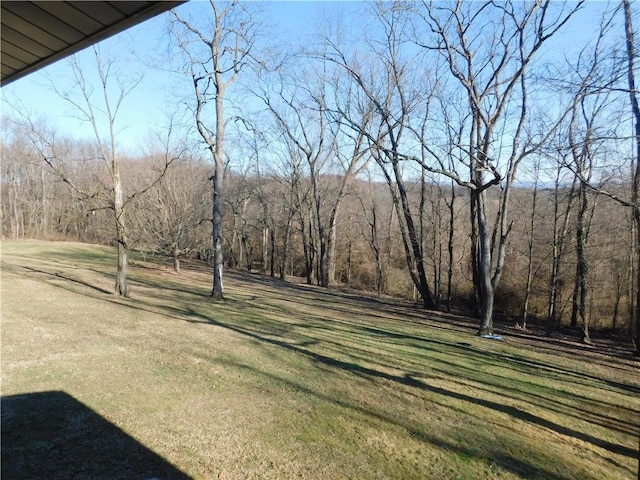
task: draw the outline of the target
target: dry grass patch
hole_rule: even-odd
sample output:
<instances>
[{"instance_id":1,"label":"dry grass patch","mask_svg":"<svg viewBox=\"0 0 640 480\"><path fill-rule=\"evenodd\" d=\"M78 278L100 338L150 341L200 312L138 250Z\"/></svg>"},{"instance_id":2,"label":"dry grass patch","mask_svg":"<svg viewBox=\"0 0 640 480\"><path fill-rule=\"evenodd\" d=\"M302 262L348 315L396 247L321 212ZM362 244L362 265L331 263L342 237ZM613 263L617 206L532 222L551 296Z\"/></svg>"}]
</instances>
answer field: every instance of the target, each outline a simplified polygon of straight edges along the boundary
<instances>
[{"instance_id":1,"label":"dry grass patch","mask_svg":"<svg viewBox=\"0 0 640 480\"><path fill-rule=\"evenodd\" d=\"M73 243L2 242L2 346L3 404L18 394L59 391L91 411L55 420L75 424L73 446L79 457L96 455L95 436L111 439L120 431L123 445L136 444L142 461L115 463L103 478L142 478L155 468L157 478L281 479L286 478L426 479L488 478L611 479L634 478L637 466L639 397L638 363L631 358L513 334L500 343L478 339L466 319L427 314L402 304L284 283L248 273L228 272L225 302L214 303L208 298L210 275L200 264L185 265L181 274L173 274L165 263L135 255L131 271L132 299L111 296L115 258L112 249ZM35 444L19 432L19 415L3 410L2 474L23 479L7 460L19 456L41 459L69 450L69 439L51 439ZM83 478L76 469L91 467L66 457L47 478ZM31 418L21 433L34 427Z\"/></svg>"}]
</instances>

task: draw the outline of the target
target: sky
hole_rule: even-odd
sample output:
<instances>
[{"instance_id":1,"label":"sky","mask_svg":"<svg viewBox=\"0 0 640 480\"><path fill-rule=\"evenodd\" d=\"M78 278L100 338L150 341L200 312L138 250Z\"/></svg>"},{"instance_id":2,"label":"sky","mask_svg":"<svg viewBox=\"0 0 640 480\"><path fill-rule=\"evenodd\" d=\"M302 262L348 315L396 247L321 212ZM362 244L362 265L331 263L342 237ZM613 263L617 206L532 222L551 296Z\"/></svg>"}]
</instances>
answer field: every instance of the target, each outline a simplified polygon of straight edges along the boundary
<instances>
[{"instance_id":1,"label":"sky","mask_svg":"<svg viewBox=\"0 0 640 480\"><path fill-rule=\"evenodd\" d=\"M133 155L143 153L151 141L151 137L165 127L172 112L180 108L180 92L188 95L191 87L189 80L182 76L163 69L163 58L169 54L168 14L162 14L100 43L100 49L105 56L114 55L119 60L115 63L121 71L121 78L142 78L141 82L124 101L118 116L118 141L120 146ZM60 133L78 138L92 139L93 134L89 123L78 120L78 115L72 106L55 92L52 84L65 91L70 89L72 74L69 59L64 59L37 72L14 82L1 90L2 112L10 112L15 109L36 118L40 117L55 125ZM324 10L345 10L347 21L357 23L359 18L357 11L365 5L361 2L265 1L259 3L264 9L266 23L271 24L270 33L295 46L300 41L309 41ZM576 37L592 31L596 27L594 11L605 3L593 2L582 16L579 29L575 29L561 37L558 52L566 53L574 43ZM178 7L177 12L184 16L201 14L209 8L208 2L192 1ZM94 52L89 48L76 55L78 63L87 74L96 70Z\"/></svg>"},{"instance_id":2,"label":"sky","mask_svg":"<svg viewBox=\"0 0 640 480\"><path fill-rule=\"evenodd\" d=\"M124 79L142 78L140 83L124 100L118 116L118 142L129 152L135 154L160 130L166 127L170 115L178 106L176 91L190 91L191 84L185 77L162 69L162 55L167 53L169 43L168 14L162 14L128 30L103 41L99 45L102 55L107 57L117 54L116 65ZM40 117L55 125L60 133L90 140L93 134L90 124L79 120L77 112L69 102L61 98L52 85L66 92L73 83L69 58L59 61L8 85L1 90L2 112L9 113L16 110L36 118ZM359 3L295 1L275 2L260 2L268 21L281 37L295 43L298 38L303 39L311 34L315 20L323 8L354 7ZM95 56L91 47L74 55L82 70L91 78L97 81ZM184 16L196 14L209 8L208 3L195 0L177 7L176 11Z\"/></svg>"}]
</instances>

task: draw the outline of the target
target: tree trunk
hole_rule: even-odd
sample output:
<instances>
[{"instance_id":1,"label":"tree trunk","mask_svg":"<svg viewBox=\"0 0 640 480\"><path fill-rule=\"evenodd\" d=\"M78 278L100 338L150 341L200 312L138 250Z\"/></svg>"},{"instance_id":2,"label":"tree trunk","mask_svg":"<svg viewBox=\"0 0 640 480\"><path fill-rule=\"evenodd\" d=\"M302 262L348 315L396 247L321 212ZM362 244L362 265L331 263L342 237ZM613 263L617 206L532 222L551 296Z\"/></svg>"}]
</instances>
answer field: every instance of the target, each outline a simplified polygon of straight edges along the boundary
<instances>
[{"instance_id":1,"label":"tree trunk","mask_svg":"<svg viewBox=\"0 0 640 480\"><path fill-rule=\"evenodd\" d=\"M336 263L337 229L337 222L340 209L342 190L340 196L335 203L330 216L329 226L327 260L328 265L327 270L328 280L328 284L335 282Z\"/></svg>"},{"instance_id":2,"label":"tree trunk","mask_svg":"<svg viewBox=\"0 0 640 480\"><path fill-rule=\"evenodd\" d=\"M640 356L640 207L637 203L639 198L636 195L636 205L633 210L633 218L635 223L636 237L636 293L635 323L633 322L635 326L635 336L634 341L636 348L634 355ZM640 131L637 132L638 146L638 156L636 162L636 174L634 179L634 183L636 194L640 191ZM640 125L638 122L636 126Z\"/></svg>"},{"instance_id":3,"label":"tree trunk","mask_svg":"<svg viewBox=\"0 0 640 480\"><path fill-rule=\"evenodd\" d=\"M391 208L389 224L387 230L387 236L386 238L387 242L385 252L384 265L384 269L385 275L383 284L382 293L386 293L388 284L389 274L391 267L391 259L393 251L392 232L393 232L394 220L397 220L398 226L401 222L397 218L397 212L396 208Z\"/></svg>"},{"instance_id":4,"label":"tree trunk","mask_svg":"<svg viewBox=\"0 0 640 480\"><path fill-rule=\"evenodd\" d=\"M212 298L216 300L224 300L223 275L224 258L223 245L223 227L224 205L223 185L224 175L224 136L225 132L224 109L224 82L219 71L216 70L215 77L216 88L215 103L215 117L216 131L215 144L213 149L215 168L213 179L213 217L212 240L213 266L213 279ZM218 46L215 45L215 59L214 63L218 64L217 51Z\"/></svg>"},{"instance_id":5,"label":"tree trunk","mask_svg":"<svg viewBox=\"0 0 640 480\"><path fill-rule=\"evenodd\" d=\"M291 237L292 221L294 213L290 208L285 227L283 245L283 252L281 261L280 272L280 279L284 281L286 278L286 273L287 265L289 261L290 249Z\"/></svg>"},{"instance_id":6,"label":"tree trunk","mask_svg":"<svg viewBox=\"0 0 640 480\"><path fill-rule=\"evenodd\" d=\"M319 187L317 184L317 178L312 168L311 170L311 179L313 187L317 233L319 242L320 254L318 268L318 284L322 287L329 287L329 257L327 241L327 236L321 214L321 201Z\"/></svg>"},{"instance_id":7,"label":"tree trunk","mask_svg":"<svg viewBox=\"0 0 640 480\"><path fill-rule=\"evenodd\" d=\"M127 243L123 188L118 165L113 158L112 165L112 172L114 199L114 213L116 226L117 242L117 252L118 256L115 289L115 294L123 296L129 296L127 279L128 263Z\"/></svg>"},{"instance_id":8,"label":"tree trunk","mask_svg":"<svg viewBox=\"0 0 640 480\"><path fill-rule=\"evenodd\" d=\"M272 226L270 229L270 238L269 236L270 242L270 277L275 278L276 253L276 231L272 221Z\"/></svg>"},{"instance_id":9,"label":"tree trunk","mask_svg":"<svg viewBox=\"0 0 640 480\"><path fill-rule=\"evenodd\" d=\"M529 237L527 247L527 253L528 257L527 262L527 273L525 291L525 298L523 303L522 324L523 329L527 330L527 323L529 311L529 304L532 290L533 272L533 256L534 246L535 224L538 189L539 163L536 163L534 173L535 177L534 186L529 225Z\"/></svg>"},{"instance_id":10,"label":"tree trunk","mask_svg":"<svg viewBox=\"0 0 640 480\"><path fill-rule=\"evenodd\" d=\"M262 233L262 243L261 266L261 273L266 274L268 266L268 259L267 261L268 253L269 229L266 225L263 224Z\"/></svg>"},{"instance_id":11,"label":"tree trunk","mask_svg":"<svg viewBox=\"0 0 640 480\"><path fill-rule=\"evenodd\" d=\"M410 247L408 254L408 266L412 271L417 270L417 280L415 273L412 276L415 285L423 301L423 307L427 309L433 309L435 305L432 298L431 291L426 278L423 253L410 209L408 198L400 170L397 157L392 162L398 192L406 227L406 234L408 238Z\"/></svg>"},{"instance_id":12,"label":"tree trunk","mask_svg":"<svg viewBox=\"0 0 640 480\"><path fill-rule=\"evenodd\" d=\"M420 193L418 209L418 240L421 252L425 252L426 241L425 228L425 219L426 199L427 195L426 190L426 172L422 168L420 180ZM437 290L436 277L434 274L433 290L433 297L437 300Z\"/></svg>"},{"instance_id":13,"label":"tree trunk","mask_svg":"<svg viewBox=\"0 0 640 480\"><path fill-rule=\"evenodd\" d=\"M352 242L349 242L348 246L347 257L347 264L346 281L347 285L351 285L352 263Z\"/></svg>"},{"instance_id":14,"label":"tree trunk","mask_svg":"<svg viewBox=\"0 0 640 480\"><path fill-rule=\"evenodd\" d=\"M588 194L586 185L583 182L580 187L580 208L578 214L576 233L576 275L573 301L572 322L572 326L576 327L579 320L582 330L582 340L586 343L590 343L589 332L589 316L586 310L586 305L588 294L588 276L589 270L586 251L588 231L587 223L588 201Z\"/></svg>"},{"instance_id":15,"label":"tree trunk","mask_svg":"<svg viewBox=\"0 0 640 480\"><path fill-rule=\"evenodd\" d=\"M228 254L228 264L229 268L237 268L240 264L241 259L240 254L241 247L236 248L236 245L241 243L238 233L238 215L236 211L234 205L233 220L233 225L230 246Z\"/></svg>"},{"instance_id":16,"label":"tree trunk","mask_svg":"<svg viewBox=\"0 0 640 480\"><path fill-rule=\"evenodd\" d=\"M470 194L469 208L471 233L470 234L470 254L472 274L473 292L473 315L479 318L481 310L481 299L479 259L479 240L477 214L478 193L472 190L471 189Z\"/></svg>"},{"instance_id":17,"label":"tree trunk","mask_svg":"<svg viewBox=\"0 0 640 480\"><path fill-rule=\"evenodd\" d=\"M372 207L372 220L370 224L371 230L371 244L375 259L376 271L376 286L377 296L379 299L384 291L384 265L378 233L378 226L375 202Z\"/></svg>"},{"instance_id":18,"label":"tree trunk","mask_svg":"<svg viewBox=\"0 0 640 480\"><path fill-rule=\"evenodd\" d=\"M180 273L181 269L180 261L179 256L179 249L175 245L173 249L172 248L173 266L174 270L176 273Z\"/></svg>"},{"instance_id":19,"label":"tree trunk","mask_svg":"<svg viewBox=\"0 0 640 480\"><path fill-rule=\"evenodd\" d=\"M433 215L436 219L435 229L432 233L433 263L433 287L435 305L439 310L442 298L442 280L443 258L443 250L441 234L443 225L442 224L442 214L440 209L441 205L442 191L440 187L438 187L438 197L432 202L432 208L436 210L433 211Z\"/></svg>"},{"instance_id":20,"label":"tree trunk","mask_svg":"<svg viewBox=\"0 0 640 480\"><path fill-rule=\"evenodd\" d=\"M128 268L128 258L126 245L126 241L119 237L117 247L117 252L118 256L117 263L117 271L116 276L115 293L118 295L127 297L129 295L127 278Z\"/></svg>"},{"instance_id":21,"label":"tree trunk","mask_svg":"<svg viewBox=\"0 0 640 480\"><path fill-rule=\"evenodd\" d=\"M363 236L365 237L374 256L375 264L375 285L378 299L380 298L383 290L384 273L383 258L378 231L379 226L378 217L378 206L375 197L370 174L368 183L371 205L370 207L371 217L369 217L368 209L365 205L364 201L360 200L363 215L367 222L369 227L368 235L365 235L364 230L362 232ZM348 245L351 247L351 243Z\"/></svg>"},{"instance_id":22,"label":"tree trunk","mask_svg":"<svg viewBox=\"0 0 640 480\"><path fill-rule=\"evenodd\" d=\"M478 335L493 334L493 311L495 294L492 282L491 267L492 263L491 252L491 237L487 223L486 212L486 194L483 189L476 197L476 207L479 245L478 254L478 278L479 282L478 287L478 291L480 298L480 325Z\"/></svg>"},{"instance_id":23,"label":"tree trunk","mask_svg":"<svg viewBox=\"0 0 640 480\"><path fill-rule=\"evenodd\" d=\"M635 152L632 192L633 214L637 237L636 242L636 271L637 277L636 281L635 330L635 355L640 355L640 204L638 203L640 200L640 108L637 98L637 92L635 82L635 61L636 57L632 19L631 5L629 0L622 0L625 19L625 32L627 55L627 62L628 66L627 75L634 124L635 146ZM640 480L640 463L639 465L638 477Z\"/></svg>"},{"instance_id":24,"label":"tree trunk","mask_svg":"<svg viewBox=\"0 0 640 480\"><path fill-rule=\"evenodd\" d=\"M447 313L451 312L452 283L453 273L454 251L454 240L455 202L456 195L455 194L455 187L453 181L451 181L451 201L447 205L449 212L449 224L447 248L448 256L447 279L447 285L446 308Z\"/></svg>"},{"instance_id":25,"label":"tree trunk","mask_svg":"<svg viewBox=\"0 0 640 480\"><path fill-rule=\"evenodd\" d=\"M17 185L15 169L15 164L13 167L14 171L10 173L9 196L11 216L12 234L14 239L18 239L21 238L20 231L20 222L21 212L19 206L19 197Z\"/></svg>"},{"instance_id":26,"label":"tree trunk","mask_svg":"<svg viewBox=\"0 0 640 480\"><path fill-rule=\"evenodd\" d=\"M309 238L312 236L311 219L309 219L309 230L307 230L307 221L301 209L300 212L300 222L304 256L305 262L305 274L306 282L309 286L313 283L313 279L315 256L315 251L312 238Z\"/></svg>"},{"instance_id":27,"label":"tree trunk","mask_svg":"<svg viewBox=\"0 0 640 480\"><path fill-rule=\"evenodd\" d=\"M328 281L327 270L327 262L326 239L323 237L317 237L313 237L320 243L319 247L320 255L316 259L316 283L318 286L329 287Z\"/></svg>"},{"instance_id":28,"label":"tree trunk","mask_svg":"<svg viewBox=\"0 0 640 480\"><path fill-rule=\"evenodd\" d=\"M562 228L560 230L558 225L559 219L559 209L560 201L559 199L561 167L558 167L557 172L554 189L554 209L552 259L552 269L549 284L549 292L547 318L547 335L550 335L552 328L557 324L557 304L559 296L560 267L562 263L565 241L568 232L570 215L574 197L577 178L574 176L573 182L567 200L567 204L564 215Z\"/></svg>"},{"instance_id":29,"label":"tree trunk","mask_svg":"<svg viewBox=\"0 0 640 480\"><path fill-rule=\"evenodd\" d=\"M41 221L42 235L46 239L49 233L48 228L49 206L49 202L47 193L46 188L45 175L45 171L43 167L40 170L41 194L41 205L42 209L41 216Z\"/></svg>"}]
</instances>

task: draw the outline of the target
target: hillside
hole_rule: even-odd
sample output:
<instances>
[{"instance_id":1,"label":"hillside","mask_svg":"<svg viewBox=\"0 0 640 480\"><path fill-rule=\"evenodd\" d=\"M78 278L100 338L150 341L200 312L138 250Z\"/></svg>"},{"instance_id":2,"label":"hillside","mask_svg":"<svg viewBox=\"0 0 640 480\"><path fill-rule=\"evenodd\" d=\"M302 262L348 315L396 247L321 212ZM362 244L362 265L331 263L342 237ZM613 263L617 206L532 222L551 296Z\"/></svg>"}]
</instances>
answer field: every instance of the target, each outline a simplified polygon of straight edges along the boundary
<instances>
[{"instance_id":1,"label":"hillside","mask_svg":"<svg viewBox=\"0 0 640 480\"><path fill-rule=\"evenodd\" d=\"M131 299L112 296L115 253L111 248L75 243L2 241L2 478L73 478L392 479L626 479L637 477L640 383L637 360L612 351L531 337L515 331L501 342L479 339L468 319L416 310L405 304L291 284L248 273L227 272L224 303L209 300L210 272L203 264L184 264L180 274L156 259L135 255L131 272Z\"/></svg>"}]
</instances>

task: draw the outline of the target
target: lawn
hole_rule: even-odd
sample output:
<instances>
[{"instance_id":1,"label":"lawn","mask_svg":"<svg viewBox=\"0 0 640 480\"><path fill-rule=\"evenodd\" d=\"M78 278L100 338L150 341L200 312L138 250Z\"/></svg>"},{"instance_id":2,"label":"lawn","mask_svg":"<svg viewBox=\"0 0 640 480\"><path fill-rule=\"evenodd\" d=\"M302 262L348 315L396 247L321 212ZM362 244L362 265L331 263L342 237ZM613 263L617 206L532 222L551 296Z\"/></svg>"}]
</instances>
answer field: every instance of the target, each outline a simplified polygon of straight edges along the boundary
<instances>
[{"instance_id":1,"label":"lawn","mask_svg":"<svg viewBox=\"0 0 640 480\"><path fill-rule=\"evenodd\" d=\"M186 263L177 275L165 261L135 253L131 270L131 299L113 296L115 250L77 243L2 241L2 478L265 479L624 479L637 478L640 417L640 363L623 350L603 345L588 347L560 338L547 339L508 329L502 342L477 338L470 319L415 309L411 305L333 290L290 284L247 272L226 272L225 302L214 303L209 299L210 275L207 266Z\"/></svg>"}]
</instances>

